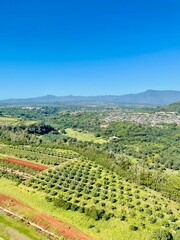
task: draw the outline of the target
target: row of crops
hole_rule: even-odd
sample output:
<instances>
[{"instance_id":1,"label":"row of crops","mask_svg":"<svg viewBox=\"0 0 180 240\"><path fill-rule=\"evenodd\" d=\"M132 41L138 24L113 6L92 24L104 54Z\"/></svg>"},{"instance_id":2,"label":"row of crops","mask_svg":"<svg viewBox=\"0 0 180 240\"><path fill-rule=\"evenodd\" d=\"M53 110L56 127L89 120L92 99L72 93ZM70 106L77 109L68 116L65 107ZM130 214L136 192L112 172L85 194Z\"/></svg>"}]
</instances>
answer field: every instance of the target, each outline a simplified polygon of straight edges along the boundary
<instances>
[{"instance_id":1,"label":"row of crops","mask_svg":"<svg viewBox=\"0 0 180 240\"><path fill-rule=\"evenodd\" d=\"M178 206L171 203L156 193L150 190L125 181L115 174L89 161L78 160L78 161L69 162L59 167L55 167L39 174L25 182L28 187L45 192L47 201L53 201L55 205L68 210L78 211L92 217L96 220L103 218L107 220L113 217L118 218L122 221L134 222L137 229L148 227L155 225L162 226L169 229L173 229L175 232L178 228Z\"/></svg>"},{"instance_id":2,"label":"row of crops","mask_svg":"<svg viewBox=\"0 0 180 240\"><path fill-rule=\"evenodd\" d=\"M79 157L79 155L75 152L68 150L58 150L54 149L54 150L46 148L45 150L45 148L25 146L17 146L1 145L0 148L0 154L3 154L9 156L14 156L18 158L23 158L27 159L31 161L35 161L41 163L49 165L57 165L61 163L65 162L71 159L75 159Z\"/></svg>"},{"instance_id":3,"label":"row of crops","mask_svg":"<svg viewBox=\"0 0 180 240\"><path fill-rule=\"evenodd\" d=\"M33 169L29 168L25 166L21 166L21 165L8 162L2 159L0 159L0 177L4 177L12 180L16 182L20 183L25 180L37 174L37 171Z\"/></svg>"},{"instance_id":4,"label":"row of crops","mask_svg":"<svg viewBox=\"0 0 180 240\"><path fill-rule=\"evenodd\" d=\"M25 173L30 175L34 175L37 174L37 171L33 169L29 168L28 167L17 164L12 163L2 160L0 160L0 168L4 170L4 171L7 170L11 170L13 172L18 172Z\"/></svg>"}]
</instances>

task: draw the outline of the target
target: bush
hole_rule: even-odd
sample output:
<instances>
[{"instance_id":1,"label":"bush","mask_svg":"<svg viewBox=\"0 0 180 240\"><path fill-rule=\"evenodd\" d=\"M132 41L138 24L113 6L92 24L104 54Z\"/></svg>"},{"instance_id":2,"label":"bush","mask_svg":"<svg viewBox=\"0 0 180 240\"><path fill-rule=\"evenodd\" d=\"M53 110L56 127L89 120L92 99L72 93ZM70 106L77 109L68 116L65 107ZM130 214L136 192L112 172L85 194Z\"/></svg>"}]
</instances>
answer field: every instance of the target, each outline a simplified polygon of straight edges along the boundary
<instances>
[{"instance_id":1,"label":"bush","mask_svg":"<svg viewBox=\"0 0 180 240\"><path fill-rule=\"evenodd\" d=\"M169 219L171 222L176 222L177 220L177 218L173 215L171 215Z\"/></svg>"},{"instance_id":2,"label":"bush","mask_svg":"<svg viewBox=\"0 0 180 240\"><path fill-rule=\"evenodd\" d=\"M149 222L152 224L156 223L156 218L153 218L153 217L149 219Z\"/></svg>"},{"instance_id":3,"label":"bush","mask_svg":"<svg viewBox=\"0 0 180 240\"><path fill-rule=\"evenodd\" d=\"M173 240L173 237L171 233L166 230L162 229L159 229L155 230L152 237L153 237L153 240Z\"/></svg>"},{"instance_id":4,"label":"bush","mask_svg":"<svg viewBox=\"0 0 180 240\"><path fill-rule=\"evenodd\" d=\"M131 212L128 214L132 217L135 217L136 215L136 213L135 212Z\"/></svg>"},{"instance_id":5,"label":"bush","mask_svg":"<svg viewBox=\"0 0 180 240\"><path fill-rule=\"evenodd\" d=\"M165 227L169 227L170 225L168 221L163 221L162 225Z\"/></svg>"},{"instance_id":6,"label":"bush","mask_svg":"<svg viewBox=\"0 0 180 240\"><path fill-rule=\"evenodd\" d=\"M137 231L138 229L138 227L134 225L130 225L129 228L131 231Z\"/></svg>"},{"instance_id":7,"label":"bush","mask_svg":"<svg viewBox=\"0 0 180 240\"><path fill-rule=\"evenodd\" d=\"M146 214L151 215L152 215L152 210L150 209L149 208L146 212Z\"/></svg>"},{"instance_id":8,"label":"bush","mask_svg":"<svg viewBox=\"0 0 180 240\"><path fill-rule=\"evenodd\" d=\"M128 208L134 208L134 205L132 204L128 204Z\"/></svg>"},{"instance_id":9,"label":"bush","mask_svg":"<svg viewBox=\"0 0 180 240\"><path fill-rule=\"evenodd\" d=\"M77 211L79 208L77 205L73 204L71 204L71 210L73 211Z\"/></svg>"},{"instance_id":10,"label":"bush","mask_svg":"<svg viewBox=\"0 0 180 240\"><path fill-rule=\"evenodd\" d=\"M52 197L51 197L47 195L45 198L47 202L52 202Z\"/></svg>"},{"instance_id":11,"label":"bush","mask_svg":"<svg viewBox=\"0 0 180 240\"><path fill-rule=\"evenodd\" d=\"M79 210L80 213L84 213L85 212L85 208L82 206L80 206L78 210Z\"/></svg>"},{"instance_id":12,"label":"bush","mask_svg":"<svg viewBox=\"0 0 180 240\"><path fill-rule=\"evenodd\" d=\"M159 218L163 218L164 216L164 214L162 213L158 213L157 216Z\"/></svg>"},{"instance_id":13,"label":"bush","mask_svg":"<svg viewBox=\"0 0 180 240\"><path fill-rule=\"evenodd\" d=\"M146 226L144 223L142 223L140 224L143 229L147 227Z\"/></svg>"},{"instance_id":14,"label":"bush","mask_svg":"<svg viewBox=\"0 0 180 240\"><path fill-rule=\"evenodd\" d=\"M172 228L173 228L174 231L176 231L180 230L180 226L179 226L176 224L174 224Z\"/></svg>"},{"instance_id":15,"label":"bush","mask_svg":"<svg viewBox=\"0 0 180 240\"><path fill-rule=\"evenodd\" d=\"M86 208L85 210L85 214L88 216L93 218L93 219L97 221L98 220L102 218L105 212L104 210L97 210L96 208L92 207L90 208Z\"/></svg>"}]
</instances>

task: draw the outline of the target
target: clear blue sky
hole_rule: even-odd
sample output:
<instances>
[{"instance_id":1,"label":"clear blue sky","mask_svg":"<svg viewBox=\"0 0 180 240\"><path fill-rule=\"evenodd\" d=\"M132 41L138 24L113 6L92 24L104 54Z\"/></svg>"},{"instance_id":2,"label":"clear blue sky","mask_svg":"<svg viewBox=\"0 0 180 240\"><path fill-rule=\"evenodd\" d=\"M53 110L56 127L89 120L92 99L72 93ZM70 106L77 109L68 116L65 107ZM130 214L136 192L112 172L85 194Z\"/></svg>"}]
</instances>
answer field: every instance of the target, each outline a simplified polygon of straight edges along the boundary
<instances>
[{"instance_id":1,"label":"clear blue sky","mask_svg":"<svg viewBox=\"0 0 180 240\"><path fill-rule=\"evenodd\" d=\"M59 95L97 95L135 93L150 89L163 89L180 90L180 0L70 0L0 0L0 99L23 97L31 97L49 94Z\"/></svg>"}]
</instances>

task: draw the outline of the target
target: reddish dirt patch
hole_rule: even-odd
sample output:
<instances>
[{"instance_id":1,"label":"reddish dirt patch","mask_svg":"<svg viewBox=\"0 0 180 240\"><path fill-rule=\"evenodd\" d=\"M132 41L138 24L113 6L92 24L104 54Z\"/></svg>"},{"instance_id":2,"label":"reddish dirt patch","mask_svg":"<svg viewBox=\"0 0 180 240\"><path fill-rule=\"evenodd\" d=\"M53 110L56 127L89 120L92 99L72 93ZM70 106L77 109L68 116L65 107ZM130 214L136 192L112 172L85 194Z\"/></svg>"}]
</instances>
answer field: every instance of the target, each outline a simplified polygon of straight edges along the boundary
<instances>
[{"instance_id":1,"label":"reddish dirt patch","mask_svg":"<svg viewBox=\"0 0 180 240\"><path fill-rule=\"evenodd\" d=\"M47 169L48 169L48 167L40 164L35 163L20 159L12 158L13 157L9 157L3 160L9 162L23 166L25 166L32 169L39 171L43 171Z\"/></svg>"},{"instance_id":2,"label":"reddish dirt patch","mask_svg":"<svg viewBox=\"0 0 180 240\"><path fill-rule=\"evenodd\" d=\"M51 231L57 235L61 235L66 237L67 238L71 239L88 240L93 240L93 239L80 232L72 226L68 224L65 224L50 216L38 212L32 208L23 204L15 199L5 195L1 194L0 195L0 205L1 207L10 211L20 216L23 212L23 216L26 216L29 222L33 222L34 223L48 231L51 232Z\"/></svg>"}]
</instances>

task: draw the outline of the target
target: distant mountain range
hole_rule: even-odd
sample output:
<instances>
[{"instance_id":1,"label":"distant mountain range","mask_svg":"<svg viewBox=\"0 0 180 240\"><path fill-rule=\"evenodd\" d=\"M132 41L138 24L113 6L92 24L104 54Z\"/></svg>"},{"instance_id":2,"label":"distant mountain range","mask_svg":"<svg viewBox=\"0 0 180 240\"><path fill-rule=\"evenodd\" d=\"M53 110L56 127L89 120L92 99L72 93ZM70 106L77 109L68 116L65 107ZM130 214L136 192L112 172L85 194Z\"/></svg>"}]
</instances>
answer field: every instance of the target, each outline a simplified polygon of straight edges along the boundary
<instances>
[{"instance_id":1,"label":"distant mountain range","mask_svg":"<svg viewBox=\"0 0 180 240\"><path fill-rule=\"evenodd\" d=\"M168 90L147 90L147 91L135 94L118 95L114 95L92 96L62 96L58 97L53 95L49 95L40 97L23 99L15 99L1 100L0 102L1 106L3 104L46 104L72 102L84 102L88 103L96 102L107 103L128 104L133 104L154 105L166 105L180 100L180 91Z\"/></svg>"}]
</instances>

